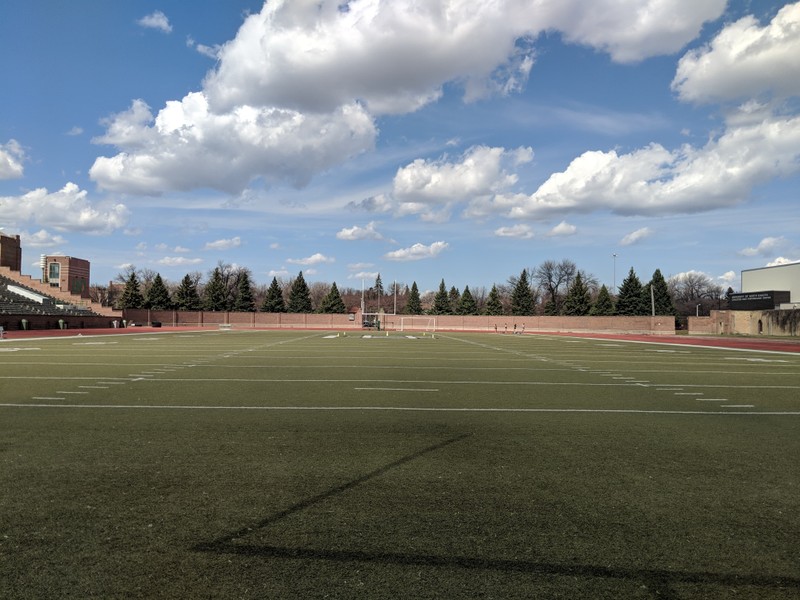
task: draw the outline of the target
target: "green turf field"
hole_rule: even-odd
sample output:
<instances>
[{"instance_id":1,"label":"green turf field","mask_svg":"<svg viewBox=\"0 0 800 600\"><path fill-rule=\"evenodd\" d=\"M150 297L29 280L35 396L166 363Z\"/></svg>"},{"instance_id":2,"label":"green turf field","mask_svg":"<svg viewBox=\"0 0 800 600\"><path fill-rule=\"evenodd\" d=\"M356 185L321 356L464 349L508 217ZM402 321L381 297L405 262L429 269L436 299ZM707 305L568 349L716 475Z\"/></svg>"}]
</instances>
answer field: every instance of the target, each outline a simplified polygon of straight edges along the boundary
<instances>
[{"instance_id":1,"label":"green turf field","mask_svg":"<svg viewBox=\"0 0 800 600\"><path fill-rule=\"evenodd\" d=\"M795 599L800 597L800 355L539 336L440 334L415 337L304 332L230 332L150 334L0 342L0 598L612 598Z\"/></svg>"}]
</instances>

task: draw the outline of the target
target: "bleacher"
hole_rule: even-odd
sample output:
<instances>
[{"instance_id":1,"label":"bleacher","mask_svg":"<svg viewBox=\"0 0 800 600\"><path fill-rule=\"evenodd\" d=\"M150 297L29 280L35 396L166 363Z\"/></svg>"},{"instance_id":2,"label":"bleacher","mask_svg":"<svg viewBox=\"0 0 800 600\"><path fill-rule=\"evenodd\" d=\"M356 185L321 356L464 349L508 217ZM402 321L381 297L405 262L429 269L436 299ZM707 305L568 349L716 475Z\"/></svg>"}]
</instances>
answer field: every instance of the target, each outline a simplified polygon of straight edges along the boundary
<instances>
[{"instance_id":1,"label":"bleacher","mask_svg":"<svg viewBox=\"0 0 800 600\"><path fill-rule=\"evenodd\" d=\"M58 316L82 316L95 314L88 308L72 305L63 304L54 297L44 295L17 282L0 275L0 314L11 315L35 315Z\"/></svg>"}]
</instances>

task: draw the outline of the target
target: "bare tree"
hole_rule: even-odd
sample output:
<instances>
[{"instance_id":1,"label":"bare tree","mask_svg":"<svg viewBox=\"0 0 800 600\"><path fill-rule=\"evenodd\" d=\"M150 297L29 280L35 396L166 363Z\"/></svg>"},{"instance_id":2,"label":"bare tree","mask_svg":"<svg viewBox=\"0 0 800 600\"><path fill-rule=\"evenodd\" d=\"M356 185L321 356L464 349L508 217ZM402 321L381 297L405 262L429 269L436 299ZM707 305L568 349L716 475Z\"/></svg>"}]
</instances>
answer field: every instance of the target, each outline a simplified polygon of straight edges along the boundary
<instances>
[{"instance_id":1,"label":"bare tree","mask_svg":"<svg viewBox=\"0 0 800 600\"><path fill-rule=\"evenodd\" d=\"M308 285L309 289L309 295L313 306L315 310L318 310L322 303L322 301L329 292L331 288L331 285L323 282L313 282Z\"/></svg>"},{"instance_id":2,"label":"bare tree","mask_svg":"<svg viewBox=\"0 0 800 600\"><path fill-rule=\"evenodd\" d=\"M668 277L667 284L669 291L673 298L677 312L682 315L708 314L708 310L721 307L724 294L723 286L717 284L705 273L694 271L691 271Z\"/></svg>"},{"instance_id":3,"label":"bare tree","mask_svg":"<svg viewBox=\"0 0 800 600\"><path fill-rule=\"evenodd\" d=\"M561 302L563 295L569 287L577 272L577 268L574 262L565 259L559 262L551 260L545 261L533 271L533 278L546 293L548 310L552 314L559 314Z\"/></svg>"}]
</instances>

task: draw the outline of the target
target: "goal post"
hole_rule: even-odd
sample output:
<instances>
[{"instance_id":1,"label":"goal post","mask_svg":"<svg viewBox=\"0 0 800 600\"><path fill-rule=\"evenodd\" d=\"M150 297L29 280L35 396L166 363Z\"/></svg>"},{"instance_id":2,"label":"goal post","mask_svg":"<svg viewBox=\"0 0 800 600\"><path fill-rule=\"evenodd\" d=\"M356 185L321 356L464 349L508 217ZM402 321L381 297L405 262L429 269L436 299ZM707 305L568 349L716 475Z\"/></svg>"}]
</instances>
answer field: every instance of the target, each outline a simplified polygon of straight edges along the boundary
<instances>
[{"instance_id":1,"label":"goal post","mask_svg":"<svg viewBox=\"0 0 800 600\"><path fill-rule=\"evenodd\" d=\"M400 331L417 331L430 332L432 333L436 331L436 317L420 316L408 316L400 318Z\"/></svg>"}]
</instances>

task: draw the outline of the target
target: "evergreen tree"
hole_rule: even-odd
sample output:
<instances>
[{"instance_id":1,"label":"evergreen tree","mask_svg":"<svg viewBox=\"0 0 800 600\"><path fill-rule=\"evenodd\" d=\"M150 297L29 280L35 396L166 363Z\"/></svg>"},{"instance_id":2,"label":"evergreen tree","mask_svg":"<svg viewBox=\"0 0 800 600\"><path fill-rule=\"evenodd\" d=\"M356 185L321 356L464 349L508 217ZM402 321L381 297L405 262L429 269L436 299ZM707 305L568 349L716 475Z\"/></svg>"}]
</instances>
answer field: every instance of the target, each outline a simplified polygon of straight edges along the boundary
<instances>
[{"instance_id":1,"label":"evergreen tree","mask_svg":"<svg viewBox=\"0 0 800 600\"><path fill-rule=\"evenodd\" d=\"M645 291L647 304L650 305L650 289L652 286L653 294L653 300L656 315L676 316L676 311L671 294L666 281L661 272L660 269L656 269Z\"/></svg>"},{"instance_id":2,"label":"evergreen tree","mask_svg":"<svg viewBox=\"0 0 800 600\"><path fill-rule=\"evenodd\" d=\"M166 287L160 274L156 274L146 296L143 307L155 310L169 310L173 308L173 304L170 298L168 289Z\"/></svg>"},{"instance_id":3,"label":"evergreen tree","mask_svg":"<svg viewBox=\"0 0 800 600\"><path fill-rule=\"evenodd\" d=\"M450 299L445 284L444 279L442 279L438 290L434 298L434 304L430 314L439 315L445 315L450 314Z\"/></svg>"},{"instance_id":4,"label":"evergreen tree","mask_svg":"<svg viewBox=\"0 0 800 600\"><path fill-rule=\"evenodd\" d=\"M334 281L327 295L323 299L320 308L320 313L333 314L343 314L347 312L347 310L337 286Z\"/></svg>"},{"instance_id":5,"label":"evergreen tree","mask_svg":"<svg viewBox=\"0 0 800 600\"><path fill-rule=\"evenodd\" d=\"M255 312L256 309L253 294L252 286L249 274L246 269L242 269L238 274L238 278L233 306L233 310L237 312Z\"/></svg>"},{"instance_id":6,"label":"evergreen tree","mask_svg":"<svg viewBox=\"0 0 800 600\"><path fill-rule=\"evenodd\" d=\"M526 316L534 314L534 297L530 287L527 271L524 268L519 277L512 293L511 302L511 309L512 315Z\"/></svg>"},{"instance_id":7,"label":"evergreen tree","mask_svg":"<svg viewBox=\"0 0 800 600\"><path fill-rule=\"evenodd\" d=\"M632 266L628 275L620 287L619 290L615 311L617 315L626 316L640 316L649 314L648 303L644 303L643 288L641 283Z\"/></svg>"},{"instance_id":8,"label":"evergreen tree","mask_svg":"<svg viewBox=\"0 0 800 600\"><path fill-rule=\"evenodd\" d=\"M126 281L122 296L119 301L119 308L139 309L144 307L144 298L140 290L140 284L135 269L131 268L130 274Z\"/></svg>"},{"instance_id":9,"label":"evergreen tree","mask_svg":"<svg viewBox=\"0 0 800 600\"><path fill-rule=\"evenodd\" d=\"M422 314L421 300L417 284L414 280L409 291L407 303L405 309L405 314L418 315Z\"/></svg>"},{"instance_id":10,"label":"evergreen tree","mask_svg":"<svg viewBox=\"0 0 800 600\"><path fill-rule=\"evenodd\" d=\"M223 311L227 310L227 291L220 268L216 267L213 271L209 280L205 287L204 296L203 309L210 311Z\"/></svg>"},{"instance_id":11,"label":"evergreen tree","mask_svg":"<svg viewBox=\"0 0 800 600\"><path fill-rule=\"evenodd\" d=\"M593 316L608 316L614 314L614 304L606 286L603 284L599 291L594 304L591 309L589 314Z\"/></svg>"},{"instance_id":12,"label":"evergreen tree","mask_svg":"<svg viewBox=\"0 0 800 600\"><path fill-rule=\"evenodd\" d=\"M374 289L377 295L380 296L384 295L384 290L380 273L378 273L375 280Z\"/></svg>"},{"instance_id":13,"label":"evergreen tree","mask_svg":"<svg viewBox=\"0 0 800 600\"><path fill-rule=\"evenodd\" d=\"M175 309L187 311L198 311L201 307L201 300L198 292L196 283L188 273L182 280L178 288L175 293L174 300Z\"/></svg>"},{"instance_id":14,"label":"evergreen tree","mask_svg":"<svg viewBox=\"0 0 800 600\"><path fill-rule=\"evenodd\" d=\"M458 289L454 285L450 290L448 295L449 297L450 310L450 314L459 314L458 310L460 303L461 295Z\"/></svg>"},{"instance_id":15,"label":"evergreen tree","mask_svg":"<svg viewBox=\"0 0 800 600\"><path fill-rule=\"evenodd\" d=\"M563 314L569 316L583 316L589 314L591 307L588 287L584 282L581 273L578 271L569 289L563 305Z\"/></svg>"},{"instance_id":16,"label":"evergreen tree","mask_svg":"<svg viewBox=\"0 0 800 600\"><path fill-rule=\"evenodd\" d=\"M464 315L477 315L477 303L469 290L469 286L465 286L464 292L461 295L457 311L457 314Z\"/></svg>"},{"instance_id":17,"label":"evergreen tree","mask_svg":"<svg viewBox=\"0 0 800 600\"><path fill-rule=\"evenodd\" d=\"M282 313L286 312L286 307L283 298L282 290L275 277L274 276L261 307L262 312L275 313Z\"/></svg>"},{"instance_id":18,"label":"evergreen tree","mask_svg":"<svg viewBox=\"0 0 800 600\"><path fill-rule=\"evenodd\" d=\"M558 306L556 302L551 295L551 296L544 305L543 312L545 316L556 316L559 314L558 310Z\"/></svg>"},{"instance_id":19,"label":"evergreen tree","mask_svg":"<svg viewBox=\"0 0 800 600\"><path fill-rule=\"evenodd\" d=\"M489 316L499 316L503 314L503 308L499 293L495 284L493 286L487 298L487 301L485 309L485 314Z\"/></svg>"},{"instance_id":20,"label":"evergreen tree","mask_svg":"<svg viewBox=\"0 0 800 600\"><path fill-rule=\"evenodd\" d=\"M302 271L300 271L298 276L293 283L289 293L288 313L309 313L313 312L312 302L310 296L310 291L303 277Z\"/></svg>"}]
</instances>

